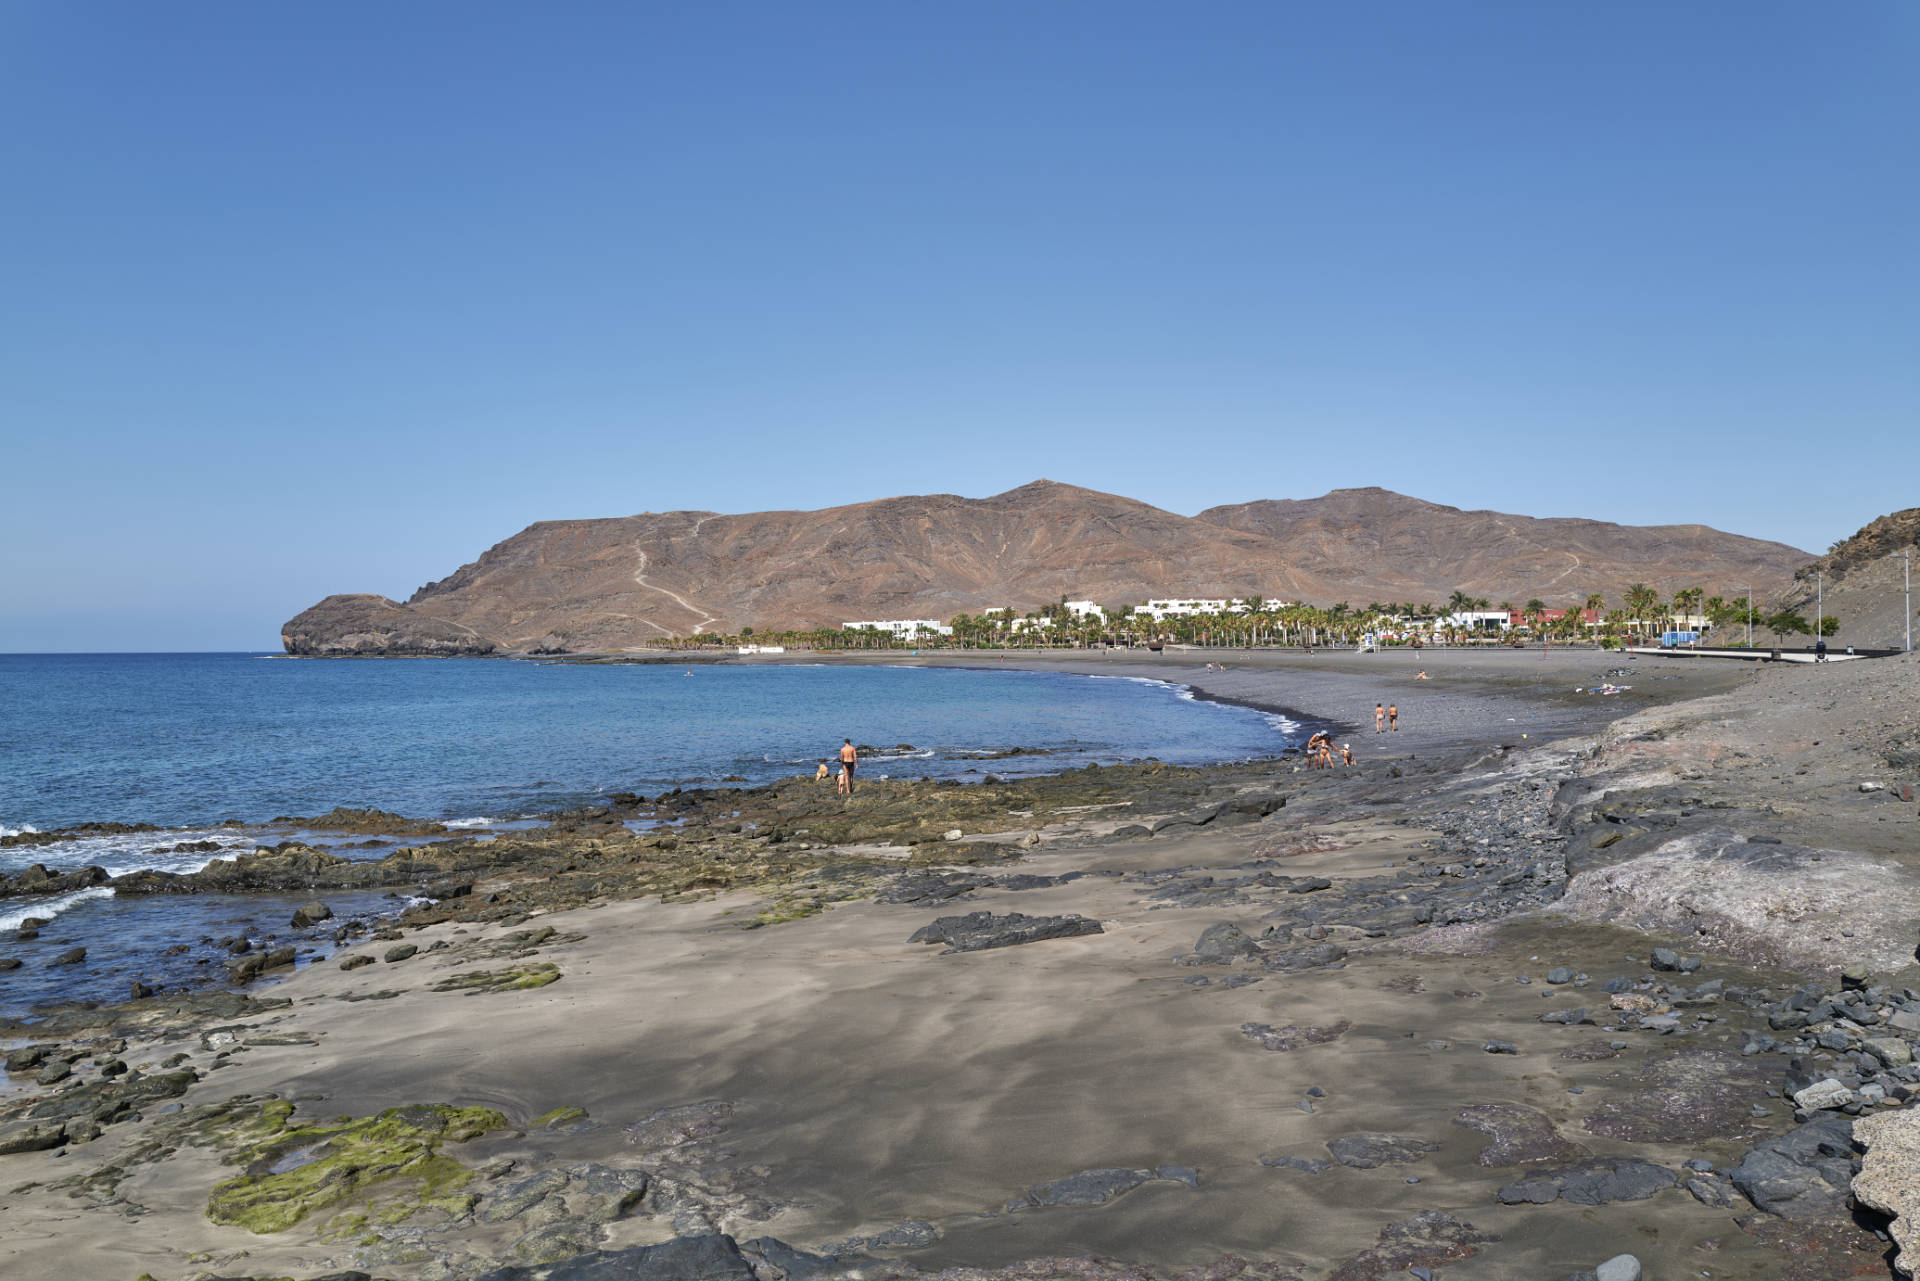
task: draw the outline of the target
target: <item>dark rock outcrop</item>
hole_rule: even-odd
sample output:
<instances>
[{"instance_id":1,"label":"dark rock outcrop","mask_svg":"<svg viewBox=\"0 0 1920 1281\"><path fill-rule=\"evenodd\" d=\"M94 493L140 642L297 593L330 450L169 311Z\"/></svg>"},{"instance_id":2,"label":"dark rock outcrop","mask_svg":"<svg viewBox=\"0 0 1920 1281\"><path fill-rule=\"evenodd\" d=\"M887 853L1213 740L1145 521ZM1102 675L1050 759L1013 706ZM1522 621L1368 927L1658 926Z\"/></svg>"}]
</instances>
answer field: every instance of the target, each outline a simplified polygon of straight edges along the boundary
<instances>
[{"instance_id":1,"label":"dark rock outcrop","mask_svg":"<svg viewBox=\"0 0 1920 1281\"><path fill-rule=\"evenodd\" d=\"M1647 1162L1630 1159L1600 1159L1559 1171L1532 1176L1522 1182L1497 1189L1496 1199L1503 1204L1546 1204L1558 1199L1581 1205L1602 1205L1622 1201L1646 1199L1661 1190L1677 1186L1678 1178L1672 1171Z\"/></svg>"},{"instance_id":2,"label":"dark rock outcrop","mask_svg":"<svg viewBox=\"0 0 1920 1281\"><path fill-rule=\"evenodd\" d=\"M1853 1173L1852 1118L1825 1114L1758 1145L1727 1173L1739 1191L1760 1210L1788 1219L1818 1218L1843 1213Z\"/></svg>"},{"instance_id":3,"label":"dark rock outcrop","mask_svg":"<svg viewBox=\"0 0 1920 1281\"><path fill-rule=\"evenodd\" d=\"M949 944L942 954L977 951L1024 944L1049 939L1076 937L1104 932L1099 921L1074 915L1030 917L1018 912L998 916L982 911L959 916L941 917L911 935L909 942Z\"/></svg>"},{"instance_id":4,"label":"dark rock outcrop","mask_svg":"<svg viewBox=\"0 0 1920 1281\"><path fill-rule=\"evenodd\" d=\"M496 653L501 647L490 638L461 623L425 614L382 596L371 594L339 594L328 597L282 625L282 641L288 655L315 657L390 656L484 656Z\"/></svg>"}]
</instances>

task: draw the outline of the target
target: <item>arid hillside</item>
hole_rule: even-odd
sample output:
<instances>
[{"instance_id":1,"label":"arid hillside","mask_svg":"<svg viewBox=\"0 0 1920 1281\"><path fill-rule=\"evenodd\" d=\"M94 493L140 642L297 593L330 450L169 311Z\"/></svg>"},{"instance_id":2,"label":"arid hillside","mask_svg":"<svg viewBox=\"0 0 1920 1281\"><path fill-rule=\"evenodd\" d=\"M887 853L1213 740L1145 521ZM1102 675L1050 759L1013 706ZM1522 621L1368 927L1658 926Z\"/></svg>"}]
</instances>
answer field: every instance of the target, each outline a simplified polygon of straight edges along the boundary
<instances>
[{"instance_id":1,"label":"arid hillside","mask_svg":"<svg viewBox=\"0 0 1920 1281\"><path fill-rule=\"evenodd\" d=\"M1907 566L1898 555L1920 555L1920 510L1918 506L1879 517L1797 572L1786 602L1800 608L1811 618L1815 610L1816 591L1824 595L1824 610L1841 621L1833 644L1872 647L1900 647L1905 640Z\"/></svg>"},{"instance_id":2,"label":"arid hillside","mask_svg":"<svg viewBox=\"0 0 1920 1281\"><path fill-rule=\"evenodd\" d=\"M1787 545L1741 537L1700 525L1629 526L1578 518L1537 518L1490 511L1465 511L1377 488L1342 489L1310 500L1268 500L1214 508L1199 514L1200 520L1271 539L1290 563L1315 578L1347 584L1348 594L1397 601L1445 599L1455 588L1494 601L1539 598L1556 607L1582 602L1589 592L1603 592L1614 605L1628 584L1644 581L1665 595L1696 585L1718 593L1735 583L1780 586L1800 553Z\"/></svg>"},{"instance_id":3,"label":"arid hillside","mask_svg":"<svg viewBox=\"0 0 1920 1281\"><path fill-rule=\"evenodd\" d=\"M1377 489L1336 491L1320 499L1220 507L1190 518L1123 497L1043 480L983 500L946 495L899 497L828 509L737 514L683 512L536 523L415 594L401 608L379 597L331 597L284 628L290 653L367 653L373 636L393 634L396 652L431 652L458 638L472 648L604 650L702 631L832 626L864 618L934 618L1009 606L1021 612L1064 597L1114 604L1161 596L1262 596L1315 602L1442 601L1456 588L1498 600L1576 603L1595 590L1615 599L1632 582L1717 589L1734 582L1784 586L1807 553L1694 525L1646 528L1460 511ZM395 608L423 619L416 638L396 623ZM377 609L378 618L352 618L355 600Z\"/></svg>"}]
</instances>

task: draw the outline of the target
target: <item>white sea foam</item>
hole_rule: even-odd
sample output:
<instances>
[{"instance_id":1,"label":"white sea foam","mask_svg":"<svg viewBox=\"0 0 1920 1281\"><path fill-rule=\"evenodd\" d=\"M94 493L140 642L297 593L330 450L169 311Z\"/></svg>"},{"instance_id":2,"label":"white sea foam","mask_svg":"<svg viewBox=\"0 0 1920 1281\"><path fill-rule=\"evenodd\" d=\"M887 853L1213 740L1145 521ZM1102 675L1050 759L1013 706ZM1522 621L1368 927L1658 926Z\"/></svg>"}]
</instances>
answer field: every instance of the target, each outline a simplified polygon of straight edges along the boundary
<instances>
[{"instance_id":1,"label":"white sea foam","mask_svg":"<svg viewBox=\"0 0 1920 1281\"><path fill-rule=\"evenodd\" d=\"M499 820L486 816L476 816L454 819L444 820L443 825L450 829L467 829L491 827Z\"/></svg>"},{"instance_id":2,"label":"white sea foam","mask_svg":"<svg viewBox=\"0 0 1920 1281\"><path fill-rule=\"evenodd\" d=\"M178 873L198 871L215 858L231 857L236 853L253 848L257 842L253 834L239 834L231 829L167 829L158 831L89 836L77 840L0 850L0 870L15 870L38 862L67 871L97 864L114 876L146 868ZM172 851L172 846L213 842L218 848L212 851Z\"/></svg>"},{"instance_id":3,"label":"white sea foam","mask_svg":"<svg viewBox=\"0 0 1920 1281\"><path fill-rule=\"evenodd\" d=\"M1122 680L1172 690L1180 700L1225 708L1242 709L1241 705L1221 703L1211 700L1201 700L1193 687L1159 679L1134 676L1094 675L1091 679ZM1301 727L1298 723L1279 713L1261 712L1263 718L1269 726L1281 734L1291 737L1297 735Z\"/></svg>"},{"instance_id":4,"label":"white sea foam","mask_svg":"<svg viewBox=\"0 0 1920 1281\"><path fill-rule=\"evenodd\" d=\"M1185 690L1189 687L1162 679L1127 675L1090 674L1087 679L1121 681L1172 690Z\"/></svg>"},{"instance_id":5,"label":"white sea foam","mask_svg":"<svg viewBox=\"0 0 1920 1281\"><path fill-rule=\"evenodd\" d=\"M29 834L37 834L39 829L29 824L23 824L18 827L11 827L0 824L0 838Z\"/></svg>"},{"instance_id":6,"label":"white sea foam","mask_svg":"<svg viewBox=\"0 0 1920 1281\"><path fill-rule=\"evenodd\" d=\"M16 931L27 918L50 919L85 900L113 896L114 890L102 887L93 887L48 899L31 900L23 904L16 902L6 914L0 914L0 931Z\"/></svg>"}]
</instances>

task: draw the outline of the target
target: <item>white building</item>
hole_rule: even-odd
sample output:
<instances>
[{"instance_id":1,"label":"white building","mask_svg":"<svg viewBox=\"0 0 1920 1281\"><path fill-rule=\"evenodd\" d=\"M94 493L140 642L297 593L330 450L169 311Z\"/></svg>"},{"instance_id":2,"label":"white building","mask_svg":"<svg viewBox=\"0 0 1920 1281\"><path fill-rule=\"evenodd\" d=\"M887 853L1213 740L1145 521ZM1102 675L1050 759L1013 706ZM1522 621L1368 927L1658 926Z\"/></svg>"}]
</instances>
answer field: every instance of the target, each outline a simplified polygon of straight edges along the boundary
<instances>
[{"instance_id":1,"label":"white building","mask_svg":"<svg viewBox=\"0 0 1920 1281\"><path fill-rule=\"evenodd\" d=\"M1066 601L1064 606L1070 615L1077 618L1091 617L1105 619L1105 612L1103 607L1092 601Z\"/></svg>"},{"instance_id":2,"label":"white building","mask_svg":"<svg viewBox=\"0 0 1920 1281\"><path fill-rule=\"evenodd\" d=\"M952 627L933 619L850 621L842 624L842 629L848 631L875 630L889 633L897 639L910 639L917 634L928 633L940 635L952 635Z\"/></svg>"},{"instance_id":3,"label":"white building","mask_svg":"<svg viewBox=\"0 0 1920 1281\"><path fill-rule=\"evenodd\" d=\"M1438 620L1436 626L1443 628L1480 632L1509 630L1512 621L1510 612L1505 610L1470 610L1450 614Z\"/></svg>"},{"instance_id":4,"label":"white building","mask_svg":"<svg viewBox=\"0 0 1920 1281\"><path fill-rule=\"evenodd\" d=\"M1247 606L1242 602L1226 598L1214 599L1159 599L1151 600L1136 608L1136 613L1148 616L1158 621L1167 617L1225 613L1231 609L1237 612L1246 612Z\"/></svg>"}]
</instances>

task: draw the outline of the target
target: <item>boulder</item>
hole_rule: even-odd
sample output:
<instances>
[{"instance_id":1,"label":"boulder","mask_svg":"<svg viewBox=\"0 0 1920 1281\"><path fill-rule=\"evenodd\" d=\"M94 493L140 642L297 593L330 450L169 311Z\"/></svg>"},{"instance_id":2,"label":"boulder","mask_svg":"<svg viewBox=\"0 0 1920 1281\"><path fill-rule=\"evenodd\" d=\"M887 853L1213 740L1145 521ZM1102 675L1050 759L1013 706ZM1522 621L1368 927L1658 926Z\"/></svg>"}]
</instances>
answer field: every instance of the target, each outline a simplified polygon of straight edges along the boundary
<instances>
[{"instance_id":1,"label":"boulder","mask_svg":"<svg viewBox=\"0 0 1920 1281\"><path fill-rule=\"evenodd\" d=\"M1879 1060L1882 1065L1891 1068L1903 1067L1913 1062L1913 1054L1911 1046L1903 1039L1895 1037L1868 1038L1863 1044L1862 1048Z\"/></svg>"},{"instance_id":2,"label":"boulder","mask_svg":"<svg viewBox=\"0 0 1920 1281\"><path fill-rule=\"evenodd\" d=\"M1193 956L1199 960L1215 963L1223 963L1233 958L1251 955L1259 950L1255 939L1248 935L1236 923L1218 922L1203 931L1193 948Z\"/></svg>"},{"instance_id":3,"label":"boulder","mask_svg":"<svg viewBox=\"0 0 1920 1281\"><path fill-rule=\"evenodd\" d=\"M30 1122L15 1124L0 1130L0 1156L48 1150L67 1142L64 1123L57 1122Z\"/></svg>"},{"instance_id":4,"label":"boulder","mask_svg":"<svg viewBox=\"0 0 1920 1281\"><path fill-rule=\"evenodd\" d=\"M271 951L254 953L227 964L233 982L249 982L268 970L293 966L296 962L296 949L291 944Z\"/></svg>"},{"instance_id":5,"label":"boulder","mask_svg":"<svg viewBox=\"0 0 1920 1281\"><path fill-rule=\"evenodd\" d=\"M1792 1097L1796 1107L1808 1111L1815 1111L1842 1108L1856 1100L1853 1091L1835 1079L1827 1078L1816 1082L1794 1093Z\"/></svg>"},{"instance_id":6,"label":"boulder","mask_svg":"<svg viewBox=\"0 0 1920 1281\"><path fill-rule=\"evenodd\" d=\"M942 916L914 933L907 941L931 944L948 943L943 955L1025 944L1042 940L1074 937L1104 933L1099 921L1074 915L1030 917L1020 913L1010 913L999 916L981 910L961 916Z\"/></svg>"},{"instance_id":7,"label":"boulder","mask_svg":"<svg viewBox=\"0 0 1920 1281\"><path fill-rule=\"evenodd\" d=\"M1594 1270L1595 1281L1641 1281L1643 1267L1637 1257L1631 1254L1624 1253L1615 1256L1602 1263Z\"/></svg>"},{"instance_id":8,"label":"boulder","mask_svg":"<svg viewBox=\"0 0 1920 1281\"><path fill-rule=\"evenodd\" d=\"M1823 1115L1756 1146L1727 1173L1741 1193L1760 1210L1784 1218L1801 1220L1825 1217L1844 1212L1852 1174L1854 1120L1843 1115Z\"/></svg>"},{"instance_id":9,"label":"boulder","mask_svg":"<svg viewBox=\"0 0 1920 1281\"><path fill-rule=\"evenodd\" d=\"M1851 1180L1851 1189L1856 1202L1894 1217L1888 1229L1899 1251L1894 1261L1895 1268L1910 1277L1920 1271L1920 1110L1909 1109L1862 1119L1853 1125L1852 1138L1866 1150L1859 1173Z\"/></svg>"},{"instance_id":10,"label":"boulder","mask_svg":"<svg viewBox=\"0 0 1920 1281\"><path fill-rule=\"evenodd\" d=\"M295 910L290 921L292 928L303 928L331 918L334 914L326 904L316 900L308 903Z\"/></svg>"}]
</instances>

